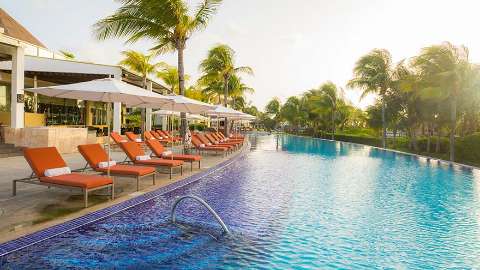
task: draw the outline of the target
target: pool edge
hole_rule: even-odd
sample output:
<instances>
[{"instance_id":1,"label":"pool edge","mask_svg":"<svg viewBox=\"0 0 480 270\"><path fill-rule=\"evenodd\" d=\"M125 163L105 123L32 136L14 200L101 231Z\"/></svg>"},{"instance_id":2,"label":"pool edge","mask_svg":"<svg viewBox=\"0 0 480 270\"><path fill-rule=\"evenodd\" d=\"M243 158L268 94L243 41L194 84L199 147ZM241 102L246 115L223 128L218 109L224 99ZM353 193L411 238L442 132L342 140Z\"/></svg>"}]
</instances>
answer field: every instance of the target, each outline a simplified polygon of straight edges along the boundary
<instances>
[{"instance_id":1,"label":"pool edge","mask_svg":"<svg viewBox=\"0 0 480 270\"><path fill-rule=\"evenodd\" d=\"M387 152L391 152L404 155L411 156L419 158L423 158L427 160L437 161L437 162L445 165L461 167L468 169L475 170L479 170L480 172L480 167L475 166L446 160L439 158L432 157L424 155L406 152L398 150L385 148L369 145L359 143L342 141L338 140L334 140L321 138L312 137L303 135L297 135L293 134L283 133L283 135L305 138L320 140L326 141L343 143L369 147L378 150Z\"/></svg>"},{"instance_id":2,"label":"pool edge","mask_svg":"<svg viewBox=\"0 0 480 270\"><path fill-rule=\"evenodd\" d=\"M0 259L9 254L20 250L57 236L78 228L98 221L119 213L126 210L156 198L164 194L200 180L205 177L232 164L232 163L245 156L249 151L250 144L247 139L246 145L242 148L238 154L212 167L178 181L159 188L141 195L116 204L84 215L73 219L20 237L0 244Z\"/></svg>"}]
</instances>

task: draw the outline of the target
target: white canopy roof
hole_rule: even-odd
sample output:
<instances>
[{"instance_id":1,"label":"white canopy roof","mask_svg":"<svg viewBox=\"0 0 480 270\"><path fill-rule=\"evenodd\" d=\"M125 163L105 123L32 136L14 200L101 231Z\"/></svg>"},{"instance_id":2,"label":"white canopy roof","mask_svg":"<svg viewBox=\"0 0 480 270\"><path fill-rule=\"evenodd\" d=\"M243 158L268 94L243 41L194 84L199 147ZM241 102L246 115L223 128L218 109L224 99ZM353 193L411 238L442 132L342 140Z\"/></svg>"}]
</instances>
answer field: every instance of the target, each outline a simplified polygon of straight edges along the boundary
<instances>
[{"instance_id":1,"label":"white canopy roof","mask_svg":"<svg viewBox=\"0 0 480 270\"><path fill-rule=\"evenodd\" d=\"M142 107L159 108L170 107L173 102L172 98L158 94L124 82L120 80L111 78L104 78L80 83L25 89L28 91L52 97L106 102L120 102L124 104L128 107Z\"/></svg>"}]
</instances>

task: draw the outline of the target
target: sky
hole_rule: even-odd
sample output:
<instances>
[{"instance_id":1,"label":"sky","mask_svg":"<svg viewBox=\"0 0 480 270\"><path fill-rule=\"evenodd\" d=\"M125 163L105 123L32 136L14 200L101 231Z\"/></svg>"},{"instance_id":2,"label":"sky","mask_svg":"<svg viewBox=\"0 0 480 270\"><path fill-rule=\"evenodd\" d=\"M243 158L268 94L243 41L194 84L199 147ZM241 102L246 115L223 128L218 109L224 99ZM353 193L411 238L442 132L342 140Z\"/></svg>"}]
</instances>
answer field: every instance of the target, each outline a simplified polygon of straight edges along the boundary
<instances>
[{"instance_id":1,"label":"sky","mask_svg":"<svg viewBox=\"0 0 480 270\"><path fill-rule=\"evenodd\" d=\"M469 47L472 62L480 63L480 39L478 13L480 2L471 0L308 0L225 0L204 31L195 34L189 41L185 56L186 73L191 75L191 84L199 75L198 65L212 46L221 43L227 44L235 50L237 66L251 66L255 72L254 76L243 75L244 82L255 89L255 93L247 98L261 110L273 96L285 101L288 97L316 87L329 80L343 88L352 76L352 70L357 59L375 48L385 48L391 52L395 61L414 56L419 53L421 48L446 41ZM119 39L97 42L92 33L92 26L96 21L113 13L119 6L118 2L110 0L0 0L0 6L27 28L51 50L67 50L73 52L79 60L108 64L116 64L121 60L120 52L129 48L145 52L152 46L152 42L147 40L134 44L125 44ZM346 96L355 105L364 108L373 103L376 96L370 96L360 100L361 91L356 89L346 89ZM176 54L161 55L157 60L176 65ZM191 0L187 2L194 6L198 1Z\"/></svg>"}]
</instances>

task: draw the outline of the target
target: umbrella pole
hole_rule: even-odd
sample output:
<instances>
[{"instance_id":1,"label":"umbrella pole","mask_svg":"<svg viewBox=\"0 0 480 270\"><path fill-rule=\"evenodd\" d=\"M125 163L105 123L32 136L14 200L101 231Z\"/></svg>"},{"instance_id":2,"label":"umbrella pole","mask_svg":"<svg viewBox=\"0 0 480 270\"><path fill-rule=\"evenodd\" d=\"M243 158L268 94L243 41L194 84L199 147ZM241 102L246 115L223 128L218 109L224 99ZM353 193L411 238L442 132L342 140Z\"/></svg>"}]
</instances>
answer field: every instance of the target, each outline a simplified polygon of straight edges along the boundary
<instances>
[{"instance_id":1,"label":"umbrella pole","mask_svg":"<svg viewBox=\"0 0 480 270\"><path fill-rule=\"evenodd\" d=\"M108 158L107 162L108 162L107 172L107 176L110 177L110 157L111 153L110 142L110 121L111 115L110 117L111 104L109 101L107 104L107 148Z\"/></svg>"}]
</instances>

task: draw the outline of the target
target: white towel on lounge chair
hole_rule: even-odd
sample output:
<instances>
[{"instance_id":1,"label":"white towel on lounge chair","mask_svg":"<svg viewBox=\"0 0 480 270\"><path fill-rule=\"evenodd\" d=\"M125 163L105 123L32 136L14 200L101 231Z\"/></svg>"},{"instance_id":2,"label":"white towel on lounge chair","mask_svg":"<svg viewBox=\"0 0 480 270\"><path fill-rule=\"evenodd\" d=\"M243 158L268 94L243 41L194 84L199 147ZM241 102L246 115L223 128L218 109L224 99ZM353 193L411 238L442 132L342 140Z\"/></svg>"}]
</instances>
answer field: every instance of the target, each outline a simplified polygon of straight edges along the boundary
<instances>
[{"instance_id":1,"label":"white towel on lounge chair","mask_svg":"<svg viewBox=\"0 0 480 270\"><path fill-rule=\"evenodd\" d=\"M172 151L165 151L162 153L162 157L168 157L172 155Z\"/></svg>"},{"instance_id":2,"label":"white towel on lounge chair","mask_svg":"<svg viewBox=\"0 0 480 270\"><path fill-rule=\"evenodd\" d=\"M71 169L68 167L63 167L59 168L53 168L45 170L44 175L47 177L52 177L62 175L71 174Z\"/></svg>"},{"instance_id":3,"label":"white towel on lounge chair","mask_svg":"<svg viewBox=\"0 0 480 270\"><path fill-rule=\"evenodd\" d=\"M117 165L116 164L116 161L112 161L108 162L106 161L104 162L99 162L98 165L99 168L107 168L113 166Z\"/></svg>"},{"instance_id":4,"label":"white towel on lounge chair","mask_svg":"<svg viewBox=\"0 0 480 270\"><path fill-rule=\"evenodd\" d=\"M143 161L152 159L151 158L151 157L147 155L142 155L144 156L136 156L136 160L139 161Z\"/></svg>"}]
</instances>

